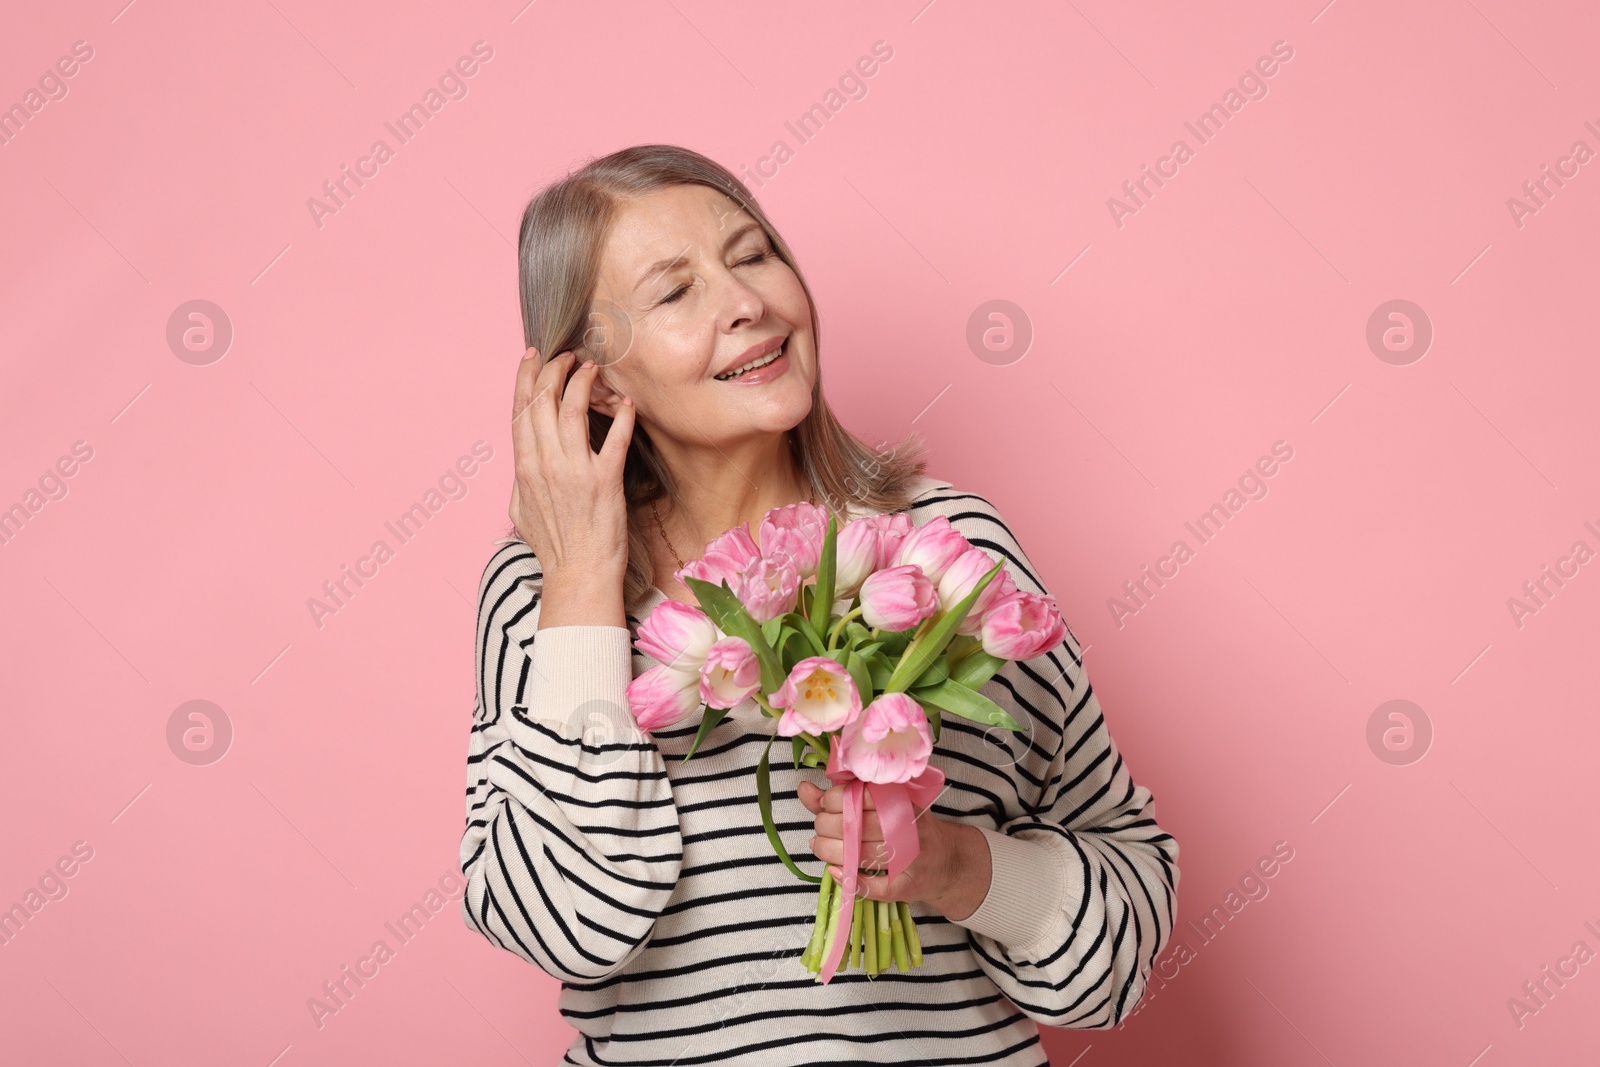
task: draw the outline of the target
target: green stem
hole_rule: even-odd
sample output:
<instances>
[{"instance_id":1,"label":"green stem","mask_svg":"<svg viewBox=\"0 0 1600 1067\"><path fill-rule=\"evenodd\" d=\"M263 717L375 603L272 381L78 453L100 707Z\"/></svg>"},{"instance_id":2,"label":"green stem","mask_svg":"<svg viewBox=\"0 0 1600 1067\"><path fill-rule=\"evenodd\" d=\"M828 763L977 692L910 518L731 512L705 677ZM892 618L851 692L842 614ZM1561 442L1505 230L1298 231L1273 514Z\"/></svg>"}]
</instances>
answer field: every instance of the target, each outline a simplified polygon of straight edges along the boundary
<instances>
[{"instance_id":1,"label":"green stem","mask_svg":"<svg viewBox=\"0 0 1600 1067\"><path fill-rule=\"evenodd\" d=\"M802 731L797 734L802 740L808 744L825 760L831 756L831 750L830 743L811 734Z\"/></svg>"},{"instance_id":2,"label":"green stem","mask_svg":"<svg viewBox=\"0 0 1600 1067\"><path fill-rule=\"evenodd\" d=\"M833 950L838 931L838 924L843 896L842 891L833 893L829 912L825 936L815 960L817 969L816 980L821 981L820 971L824 963Z\"/></svg>"},{"instance_id":3,"label":"green stem","mask_svg":"<svg viewBox=\"0 0 1600 1067\"><path fill-rule=\"evenodd\" d=\"M818 954L826 931L827 911L834 882L830 871L825 867L818 893L813 931L802 955L802 963L814 974L820 967Z\"/></svg>"},{"instance_id":4,"label":"green stem","mask_svg":"<svg viewBox=\"0 0 1600 1067\"><path fill-rule=\"evenodd\" d=\"M863 939L862 932L865 908L865 900L858 896L854 902L851 929L851 939L850 952L846 967L847 970L863 967L862 953L863 949Z\"/></svg>"},{"instance_id":5,"label":"green stem","mask_svg":"<svg viewBox=\"0 0 1600 1067\"><path fill-rule=\"evenodd\" d=\"M890 915L891 937L892 951L896 969L902 972L908 972L910 968L910 960L900 911L897 902L888 905Z\"/></svg>"},{"instance_id":6,"label":"green stem","mask_svg":"<svg viewBox=\"0 0 1600 1067\"><path fill-rule=\"evenodd\" d=\"M869 899L864 899L863 921L865 968L868 978L874 978L879 974L878 957L878 941L876 925L876 902Z\"/></svg>"},{"instance_id":7,"label":"green stem","mask_svg":"<svg viewBox=\"0 0 1600 1067\"><path fill-rule=\"evenodd\" d=\"M909 951L910 961L913 966L921 966L923 959L919 936L909 903L905 902L899 902L898 906L900 910Z\"/></svg>"},{"instance_id":8,"label":"green stem","mask_svg":"<svg viewBox=\"0 0 1600 1067\"><path fill-rule=\"evenodd\" d=\"M827 651L833 651L839 634L850 620L860 615L864 609L859 604L856 608L852 609L838 620L829 632L827 643Z\"/></svg>"},{"instance_id":9,"label":"green stem","mask_svg":"<svg viewBox=\"0 0 1600 1067\"><path fill-rule=\"evenodd\" d=\"M876 906L877 918L876 928L877 938L877 946L881 969L886 971L889 967L892 957L892 931L890 918L891 904L887 902L874 902Z\"/></svg>"}]
</instances>

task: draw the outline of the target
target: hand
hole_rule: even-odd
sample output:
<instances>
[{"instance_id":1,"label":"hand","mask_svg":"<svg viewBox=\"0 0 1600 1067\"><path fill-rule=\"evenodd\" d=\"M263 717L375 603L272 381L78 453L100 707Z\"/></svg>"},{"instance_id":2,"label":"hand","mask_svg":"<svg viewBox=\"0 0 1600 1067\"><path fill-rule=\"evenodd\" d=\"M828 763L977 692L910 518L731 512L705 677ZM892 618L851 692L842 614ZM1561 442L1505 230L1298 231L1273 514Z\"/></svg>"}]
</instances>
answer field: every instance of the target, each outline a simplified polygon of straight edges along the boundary
<instances>
[{"instance_id":1,"label":"hand","mask_svg":"<svg viewBox=\"0 0 1600 1067\"><path fill-rule=\"evenodd\" d=\"M519 537L532 547L543 569L547 589L555 575L616 577L618 587L628 559L627 509L621 476L636 416L630 399L623 399L599 453L590 449L588 412L592 385L599 369L590 362L568 375L577 357L569 350L542 364L536 349L529 349L517 371L512 425L515 471L509 514Z\"/></svg>"},{"instance_id":2,"label":"hand","mask_svg":"<svg viewBox=\"0 0 1600 1067\"><path fill-rule=\"evenodd\" d=\"M988 847L976 827L947 821L914 806L913 827L918 834L919 854L895 879L884 875L859 875L857 896L880 901L926 902L953 919L969 916L987 892L989 879ZM802 781L797 789L800 802L815 815L816 834L810 842L813 853L826 864L836 880L842 880L844 856L843 815L844 786L834 785L825 791L808 781ZM863 800L860 867L868 869L886 869L889 854L869 788L863 791Z\"/></svg>"}]
</instances>

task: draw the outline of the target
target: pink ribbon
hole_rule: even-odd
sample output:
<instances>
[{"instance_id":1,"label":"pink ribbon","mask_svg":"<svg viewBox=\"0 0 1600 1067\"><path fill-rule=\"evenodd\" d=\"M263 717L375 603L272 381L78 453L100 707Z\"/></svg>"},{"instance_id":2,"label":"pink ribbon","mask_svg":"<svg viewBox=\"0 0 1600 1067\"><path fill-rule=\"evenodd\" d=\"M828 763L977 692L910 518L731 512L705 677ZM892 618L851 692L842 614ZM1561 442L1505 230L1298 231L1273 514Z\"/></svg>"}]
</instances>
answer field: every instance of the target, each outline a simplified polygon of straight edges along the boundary
<instances>
[{"instance_id":1,"label":"pink ribbon","mask_svg":"<svg viewBox=\"0 0 1600 1067\"><path fill-rule=\"evenodd\" d=\"M841 745L836 741L831 750L825 774L836 784L845 786L842 809L844 853L842 891L833 946L823 963L820 974L821 983L827 984L835 974L850 938L845 935L845 928L852 920L861 856L861 839L864 804L863 789L870 790L888 851L886 870L891 881L915 860L920 851L913 806L929 808L943 789L945 774L930 764L918 775L905 783L873 783L858 778L840 762Z\"/></svg>"}]
</instances>

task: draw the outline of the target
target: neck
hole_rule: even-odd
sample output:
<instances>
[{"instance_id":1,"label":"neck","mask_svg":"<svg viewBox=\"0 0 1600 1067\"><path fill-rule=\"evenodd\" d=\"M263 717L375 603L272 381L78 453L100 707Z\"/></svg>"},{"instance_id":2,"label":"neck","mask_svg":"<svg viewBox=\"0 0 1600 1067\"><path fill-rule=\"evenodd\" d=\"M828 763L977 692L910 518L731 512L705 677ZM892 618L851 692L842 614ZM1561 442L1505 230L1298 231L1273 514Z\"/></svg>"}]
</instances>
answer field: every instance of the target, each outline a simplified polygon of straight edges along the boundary
<instances>
[{"instance_id":1,"label":"neck","mask_svg":"<svg viewBox=\"0 0 1600 1067\"><path fill-rule=\"evenodd\" d=\"M673 477L682 503L672 506L663 501L660 509L673 547L687 560L700 557L707 542L742 523L748 523L752 536L758 537L760 521L769 509L806 500L812 491L794 459L786 432L763 436L739 447L695 448L673 443L660 452Z\"/></svg>"}]
</instances>

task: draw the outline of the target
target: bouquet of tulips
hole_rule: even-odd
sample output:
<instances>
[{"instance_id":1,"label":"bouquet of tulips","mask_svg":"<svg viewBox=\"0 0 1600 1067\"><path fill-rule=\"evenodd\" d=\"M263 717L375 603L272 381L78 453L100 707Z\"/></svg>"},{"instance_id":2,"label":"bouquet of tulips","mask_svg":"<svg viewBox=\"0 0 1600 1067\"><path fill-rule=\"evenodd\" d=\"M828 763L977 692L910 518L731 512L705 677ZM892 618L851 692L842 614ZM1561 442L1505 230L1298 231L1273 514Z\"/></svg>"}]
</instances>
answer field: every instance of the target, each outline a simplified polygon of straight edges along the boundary
<instances>
[{"instance_id":1,"label":"bouquet of tulips","mask_svg":"<svg viewBox=\"0 0 1600 1067\"><path fill-rule=\"evenodd\" d=\"M1063 640L1066 630L1052 597L1019 591L1002 563L972 544L941 515L915 529L907 512L859 517L838 528L834 515L803 502L770 510L761 522L759 548L745 523L718 537L675 575L697 596L699 608L666 599L641 622L635 647L659 663L628 684L628 701L641 730L663 729L702 715L687 760L732 707L750 697L776 725L756 770L756 793L765 831L778 856L799 879L819 883L815 924L801 961L820 983L830 981L849 945L848 968L861 967L870 978L892 966L902 971L921 963L921 948L908 904L856 898L864 791L870 790L886 844L885 874L895 878L919 853L913 805L929 808L943 786L944 774L928 764L944 713L1015 731L1020 724L978 689L1008 661L1034 658ZM777 736L791 738L794 766L822 767L831 782L843 786L843 880L803 873L787 852L772 820L768 755Z\"/></svg>"}]
</instances>

